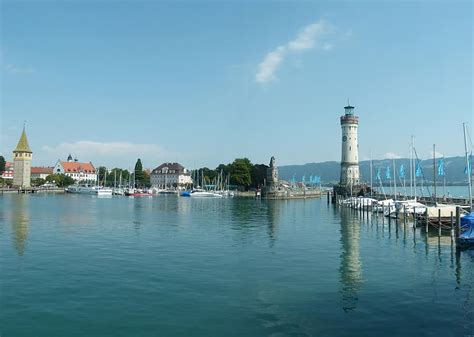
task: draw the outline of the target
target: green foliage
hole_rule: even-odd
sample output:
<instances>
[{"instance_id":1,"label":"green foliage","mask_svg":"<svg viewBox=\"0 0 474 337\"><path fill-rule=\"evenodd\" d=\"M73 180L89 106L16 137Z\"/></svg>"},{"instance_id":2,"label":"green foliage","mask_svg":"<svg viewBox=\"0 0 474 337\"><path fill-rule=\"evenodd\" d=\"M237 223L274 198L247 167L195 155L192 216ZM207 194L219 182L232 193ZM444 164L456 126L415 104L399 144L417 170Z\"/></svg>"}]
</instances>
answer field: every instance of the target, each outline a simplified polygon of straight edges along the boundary
<instances>
[{"instance_id":1,"label":"green foliage","mask_svg":"<svg viewBox=\"0 0 474 337\"><path fill-rule=\"evenodd\" d=\"M213 171L206 167L199 169L199 183L195 185L201 185L201 174L204 173L205 184L210 184L222 173L224 179L228 176L230 176L230 184L238 186L242 189L247 189L250 187L256 187L263 186L268 166L263 164L252 164L248 158L238 158L229 164L221 164ZM195 175L192 176L195 180Z\"/></svg>"},{"instance_id":2,"label":"green foliage","mask_svg":"<svg viewBox=\"0 0 474 337\"><path fill-rule=\"evenodd\" d=\"M230 172L231 169L230 164L226 165L224 164L220 164L215 170L217 174L220 174L222 172L224 176L227 176Z\"/></svg>"},{"instance_id":3,"label":"green foliage","mask_svg":"<svg viewBox=\"0 0 474 337\"><path fill-rule=\"evenodd\" d=\"M59 187L66 187L75 183L75 180L72 178L64 174L51 174L46 177L46 182L54 183Z\"/></svg>"},{"instance_id":4,"label":"green foliage","mask_svg":"<svg viewBox=\"0 0 474 337\"><path fill-rule=\"evenodd\" d=\"M120 176L122 176L122 185L126 185L128 182L130 178L130 173L128 170L119 168L114 168L108 173L107 178L107 186L112 187L115 183L118 187L120 184Z\"/></svg>"},{"instance_id":5,"label":"green foliage","mask_svg":"<svg viewBox=\"0 0 474 337\"><path fill-rule=\"evenodd\" d=\"M5 170L6 162L5 158L2 156L0 156L0 172L3 172Z\"/></svg>"},{"instance_id":6,"label":"green foliage","mask_svg":"<svg viewBox=\"0 0 474 337\"><path fill-rule=\"evenodd\" d=\"M105 167L101 166L99 167L98 167L97 171L99 184L102 185L106 186L106 178L107 169Z\"/></svg>"},{"instance_id":7,"label":"green foliage","mask_svg":"<svg viewBox=\"0 0 474 337\"><path fill-rule=\"evenodd\" d=\"M149 172L143 171L143 177L145 178L143 178L141 186L144 187L148 188L152 186L151 185L150 174L147 173Z\"/></svg>"},{"instance_id":8,"label":"green foliage","mask_svg":"<svg viewBox=\"0 0 474 337\"><path fill-rule=\"evenodd\" d=\"M136 186L140 186L139 187L143 186L145 177L145 172L144 174L143 167L141 161L140 157L135 164L134 173L134 177Z\"/></svg>"},{"instance_id":9,"label":"green foliage","mask_svg":"<svg viewBox=\"0 0 474 337\"><path fill-rule=\"evenodd\" d=\"M247 188L252 184L251 175L252 165L250 161L246 158L240 158L235 160L230 166L230 180L231 184L233 184Z\"/></svg>"},{"instance_id":10,"label":"green foliage","mask_svg":"<svg viewBox=\"0 0 474 337\"><path fill-rule=\"evenodd\" d=\"M2 186L6 186L11 187L13 183L13 180L11 179L6 179L0 178L0 185Z\"/></svg>"},{"instance_id":11,"label":"green foliage","mask_svg":"<svg viewBox=\"0 0 474 337\"><path fill-rule=\"evenodd\" d=\"M45 184L46 180L42 178L35 178L37 179L32 179L31 182L32 186L43 186L41 185Z\"/></svg>"},{"instance_id":12,"label":"green foliage","mask_svg":"<svg viewBox=\"0 0 474 337\"><path fill-rule=\"evenodd\" d=\"M202 173L204 176L205 184L209 184L216 178L217 174L217 172L206 167L205 167L201 169L200 168L200 173L199 171L200 177Z\"/></svg>"},{"instance_id":13,"label":"green foliage","mask_svg":"<svg viewBox=\"0 0 474 337\"><path fill-rule=\"evenodd\" d=\"M120 175L122 175L122 184L123 186L127 185L130 178L131 178L130 173L128 170L120 168L114 168L109 171L104 167L100 166L97 170L100 185L111 187L115 185L120 186ZM142 179L141 185L146 186L146 178L144 177L145 180ZM139 184L137 181L137 185ZM149 183L149 176L148 181Z\"/></svg>"},{"instance_id":14,"label":"green foliage","mask_svg":"<svg viewBox=\"0 0 474 337\"><path fill-rule=\"evenodd\" d=\"M259 187L263 186L266 178L266 174L268 167L267 165L261 164L255 164L257 165L253 165L251 172L251 178L252 182L251 186L254 187Z\"/></svg>"}]
</instances>

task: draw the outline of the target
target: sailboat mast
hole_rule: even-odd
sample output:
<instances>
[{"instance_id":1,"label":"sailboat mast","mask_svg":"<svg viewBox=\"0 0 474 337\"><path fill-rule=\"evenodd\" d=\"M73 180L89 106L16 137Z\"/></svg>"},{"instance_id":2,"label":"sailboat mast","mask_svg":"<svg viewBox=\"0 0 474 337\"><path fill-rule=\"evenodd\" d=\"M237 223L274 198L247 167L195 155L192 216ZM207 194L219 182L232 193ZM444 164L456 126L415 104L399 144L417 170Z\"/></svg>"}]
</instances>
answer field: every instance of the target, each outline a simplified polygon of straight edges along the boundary
<instances>
[{"instance_id":1,"label":"sailboat mast","mask_svg":"<svg viewBox=\"0 0 474 337\"><path fill-rule=\"evenodd\" d=\"M413 183L414 199L416 203L417 192L416 191L416 167L417 165L415 151L415 143L414 136L412 136L412 148L413 166Z\"/></svg>"},{"instance_id":2,"label":"sailboat mast","mask_svg":"<svg viewBox=\"0 0 474 337\"><path fill-rule=\"evenodd\" d=\"M472 195L471 169L469 159L469 154L467 144L466 123L463 123L464 141L465 150L466 166L468 178L469 198L470 211L473 212Z\"/></svg>"},{"instance_id":3,"label":"sailboat mast","mask_svg":"<svg viewBox=\"0 0 474 337\"><path fill-rule=\"evenodd\" d=\"M397 193L396 186L397 188L396 177L396 172L395 163L395 159L392 159L393 168L393 172L394 188L394 200L396 200Z\"/></svg>"},{"instance_id":4,"label":"sailboat mast","mask_svg":"<svg viewBox=\"0 0 474 337\"><path fill-rule=\"evenodd\" d=\"M370 153L370 193L371 197L373 193L373 168L372 157Z\"/></svg>"},{"instance_id":5,"label":"sailboat mast","mask_svg":"<svg viewBox=\"0 0 474 337\"><path fill-rule=\"evenodd\" d=\"M434 143L433 145L433 179L434 199L435 205L437 204L436 181L436 148Z\"/></svg>"},{"instance_id":6,"label":"sailboat mast","mask_svg":"<svg viewBox=\"0 0 474 337\"><path fill-rule=\"evenodd\" d=\"M410 159L409 163L410 165L410 199L413 195L413 168L412 170L413 162L412 145L411 143L409 147Z\"/></svg>"}]
</instances>

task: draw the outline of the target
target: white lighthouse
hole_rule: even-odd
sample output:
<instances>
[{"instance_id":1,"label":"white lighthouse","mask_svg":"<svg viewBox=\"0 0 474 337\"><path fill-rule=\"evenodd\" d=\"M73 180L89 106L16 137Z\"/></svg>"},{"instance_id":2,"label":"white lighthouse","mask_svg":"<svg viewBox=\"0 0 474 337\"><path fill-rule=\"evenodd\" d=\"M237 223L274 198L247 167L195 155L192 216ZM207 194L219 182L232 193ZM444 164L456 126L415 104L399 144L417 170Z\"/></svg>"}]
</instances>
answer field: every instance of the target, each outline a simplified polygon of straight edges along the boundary
<instances>
[{"instance_id":1,"label":"white lighthouse","mask_svg":"<svg viewBox=\"0 0 474 337\"><path fill-rule=\"evenodd\" d=\"M342 133L342 149L341 166L340 185L347 187L359 185L360 180L358 156L358 126L359 120L358 116L354 115L354 107L348 104L348 105L344 107L346 113L340 118Z\"/></svg>"}]
</instances>

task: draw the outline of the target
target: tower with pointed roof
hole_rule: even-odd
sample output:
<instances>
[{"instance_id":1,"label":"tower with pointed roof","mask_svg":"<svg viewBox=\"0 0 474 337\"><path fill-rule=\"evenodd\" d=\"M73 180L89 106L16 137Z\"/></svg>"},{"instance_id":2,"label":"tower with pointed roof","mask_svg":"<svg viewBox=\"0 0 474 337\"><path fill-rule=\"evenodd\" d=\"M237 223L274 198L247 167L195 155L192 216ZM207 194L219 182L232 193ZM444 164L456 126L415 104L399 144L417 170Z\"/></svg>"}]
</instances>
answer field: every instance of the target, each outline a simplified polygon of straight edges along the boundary
<instances>
[{"instance_id":1,"label":"tower with pointed roof","mask_svg":"<svg viewBox=\"0 0 474 337\"><path fill-rule=\"evenodd\" d=\"M16 187L21 187L23 188L31 186L31 170L32 152L29 146L28 141L26 134L25 127L24 127L19 141L13 153L14 168L13 181L13 185Z\"/></svg>"}]
</instances>

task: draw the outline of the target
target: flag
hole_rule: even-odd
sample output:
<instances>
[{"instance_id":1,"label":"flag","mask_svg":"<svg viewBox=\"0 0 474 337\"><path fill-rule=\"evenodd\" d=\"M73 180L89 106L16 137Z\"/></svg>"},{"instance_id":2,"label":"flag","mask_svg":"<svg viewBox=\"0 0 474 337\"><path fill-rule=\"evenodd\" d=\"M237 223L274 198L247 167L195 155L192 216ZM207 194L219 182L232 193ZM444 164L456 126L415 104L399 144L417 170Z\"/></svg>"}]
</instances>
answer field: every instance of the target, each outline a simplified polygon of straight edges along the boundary
<instances>
[{"instance_id":1,"label":"flag","mask_svg":"<svg viewBox=\"0 0 474 337\"><path fill-rule=\"evenodd\" d=\"M439 159L438 162L438 169L437 167L438 172L438 176L444 176L445 174L444 163L444 159Z\"/></svg>"},{"instance_id":2,"label":"flag","mask_svg":"<svg viewBox=\"0 0 474 337\"><path fill-rule=\"evenodd\" d=\"M469 175L467 174L472 174L472 156L469 156L468 160L468 164L466 168L465 166L464 173L464 174Z\"/></svg>"},{"instance_id":3,"label":"flag","mask_svg":"<svg viewBox=\"0 0 474 337\"><path fill-rule=\"evenodd\" d=\"M379 169L381 168L377 169L376 174L376 179L379 181L381 181L381 169Z\"/></svg>"},{"instance_id":4,"label":"flag","mask_svg":"<svg viewBox=\"0 0 474 337\"><path fill-rule=\"evenodd\" d=\"M389 165L386 170L386 177L387 179L391 179L391 170Z\"/></svg>"},{"instance_id":5,"label":"flag","mask_svg":"<svg viewBox=\"0 0 474 337\"><path fill-rule=\"evenodd\" d=\"M400 178L404 179L405 177L405 168L404 164L401 164L400 168L399 173Z\"/></svg>"},{"instance_id":6,"label":"flag","mask_svg":"<svg viewBox=\"0 0 474 337\"><path fill-rule=\"evenodd\" d=\"M418 161L417 164L415 175L417 177L421 177L422 175L422 168L420 163Z\"/></svg>"}]
</instances>

